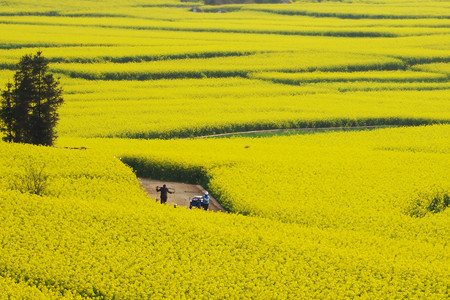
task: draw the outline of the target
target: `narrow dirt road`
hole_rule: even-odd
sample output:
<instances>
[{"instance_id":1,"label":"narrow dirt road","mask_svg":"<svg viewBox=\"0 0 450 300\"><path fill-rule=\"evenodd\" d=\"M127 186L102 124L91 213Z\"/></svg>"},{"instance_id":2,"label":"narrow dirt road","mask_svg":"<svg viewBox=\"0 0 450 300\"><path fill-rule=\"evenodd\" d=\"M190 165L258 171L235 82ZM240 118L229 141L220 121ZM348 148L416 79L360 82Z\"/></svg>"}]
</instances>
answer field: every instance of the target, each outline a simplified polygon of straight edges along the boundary
<instances>
[{"instance_id":1,"label":"narrow dirt road","mask_svg":"<svg viewBox=\"0 0 450 300\"><path fill-rule=\"evenodd\" d=\"M375 129L382 128L401 127L401 125L371 125L369 126L359 126L337 127L329 127L307 128L294 128L278 129L256 130L249 131L235 132L216 134L201 136L197 136L193 138L199 138L199 139L203 138L220 137L238 135L247 135L254 134L271 133L282 132L311 131L311 132L318 131L347 131L356 130ZM190 137L185 139L191 139Z\"/></svg>"},{"instance_id":2,"label":"narrow dirt road","mask_svg":"<svg viewBox=\"0 0 450 300\"><path fill-rule=\"evenodd\" d=\"M185 207L189 208L189 200L194 196L199 195L203 195L205 189L199 185L194 185L182 183L174 182L162 181L144 178L139 178L141 184L145 189L149 195L153 199L160 199L160 193L156 191L156 186L161 186L166 183L166 186L175 190L175 194L169 194L167 204L172 206L175 204L179 207ZM226 212L226 210L211 196L208 210Z\"/></svg>"}]
</instances>

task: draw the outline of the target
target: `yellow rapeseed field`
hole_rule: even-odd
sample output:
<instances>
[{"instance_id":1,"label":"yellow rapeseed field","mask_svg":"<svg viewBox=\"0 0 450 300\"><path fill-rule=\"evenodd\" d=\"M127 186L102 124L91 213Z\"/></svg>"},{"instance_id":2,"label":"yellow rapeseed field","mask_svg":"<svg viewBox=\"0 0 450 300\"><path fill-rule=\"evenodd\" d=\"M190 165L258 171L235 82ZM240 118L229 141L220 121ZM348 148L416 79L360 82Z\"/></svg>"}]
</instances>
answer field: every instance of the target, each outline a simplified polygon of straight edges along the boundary
<instances>
[{"instance_id":1,"label":"yellow rapeseed field","mask_svg":"<svg viewBox=\"0 0 450 300\"><path fill-rule=\"evenodd\" d=\"M449 299L450 290L450 209L450 127L449 70L450 54L449 5L447 1L391 0L316 1L298 0L288 4L256 4L206 5L196 0L79 0L70 2L51 0L0 0L0 90L12 80L17 62L23 55L42 51L63 88L65 103L61 108L56 147L41 147L0 142L0 299L341 299L348 298L381 299L402 298L425 299ZM160 205L146 195L135 175L154 179L202 184L229 212L217 213ZM253 137L198 137L220 133L233 133L257 129ZM304 130L325 127L345 127L329 132ZM267 129L293 129L297 131L260 132ZM386 127L403 126L396 128L360 128L364 126Z\"/></svg>"},{"instance_id":2,"label":"yellow rapeseed field","mask_svg":"<svg viewBox=\"0 0 450 300\"><path fill-rule=\"evenodd\" d=\"M239 298L244 297L289 298L392 297L445 298L448 292L448 210L427 210L433 199L448 199L448 182L445 177L450 166L448 142L449 126L426 127L255 139L244 138L195 140L145 141L86 139L61 139L65 145L84 143L88 150L52 149L32 146L0 144L2 156L1 206L3 219L2 225L1 273L8 288L6 294L20 295L40 291L46 296L124 298ZM210 213L162 206L145 197L131 171L120 163L114 152L142 173L158 171L162 176L181 175L188 179L200 171L211 178L210 188L234 214ZM14 179L27 174L27 167L43 160L50 185L40 197L24 193Z\"/></svg>"}]
</instances>

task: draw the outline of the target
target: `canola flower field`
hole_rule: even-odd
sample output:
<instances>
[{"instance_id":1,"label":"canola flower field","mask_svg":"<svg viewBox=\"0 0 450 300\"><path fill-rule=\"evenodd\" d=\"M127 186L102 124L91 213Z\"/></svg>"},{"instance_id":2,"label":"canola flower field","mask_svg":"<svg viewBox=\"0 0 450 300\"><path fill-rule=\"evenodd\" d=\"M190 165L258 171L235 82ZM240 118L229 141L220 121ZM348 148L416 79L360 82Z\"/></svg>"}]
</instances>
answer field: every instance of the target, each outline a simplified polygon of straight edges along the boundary
<instances>
[{"instance_id":1,"label":"canola flower field","mask_svg":"<svg viewBox=\"0 0 450 300\"><path fill-rule=\"evenodd\" d=\"M301 1L287 5L238 5L223 7L203 7L200 2L163 1L147 3L141 0L117 1L78 1L69 4L48 0L36 5L34 1L7 1L0 7L0 65L4 70L0 76L0 84L5 85L20 56L40 49L52 63L50 67L60 78L65 88L67 101L61 112L63 116L58 129L61 135L89 137L170 138L259 129L361 125L415 125L448 122L450 109L448 100L449 20L446 14L447 1L388 1L384 4L374 4L367 1L313 3ZM334 11L337 16L327 16L328 11ZM380 10L385 12L383 19L377 14Z\"/></svg>"},{"instance_id":2,"label":"canola flower field","mask_svg":"<svg viewBox=\"0 0 450 300\"><path fill-rule=\"evenodd\" d=\"M208 6L199 1L164 0L58 1L5 0L0 2L0 88L13 77L15 65L22 55L40 51L51 61L50 69L61 80L65 100L57 129L59 137L55 148L0 143L0 298L24 299L145 299L341 299L348 298L381 299L391 298L448 299L450 292L450 180L450 101L449 96L450 27L449 2L408 0L298 1L288 4L243 4ZM230 213L223 214L163 206L146 196L135 176L203 184ZM361 131L302 134L295 131L279 136L262 134L258 137L194 138L205 135L253 130L367 126L402 126ZM44 183L36 196L29 175L40 173Z\"/></svg>"},{"instance_id":3,"label":"canola flower field","mask_svg":"<svg viewBox=\"0 0 450 300\"><path fill-rule=\"evenodd\" d=\"M444 210L444 201L448 202L449 126L437 125L429 127L391 129L258 139L155 140L99 139L61 139L67 145L83 142L92 150L57 149L1 143L2 163L1 201L2 221L1 273L6 295L22 297L34 293L43 297L156 298L301 298L392 297L445 298L448 294L448 265L449 210ZM111 154L118 153L138 170L166 170L165 177L176 172L192 179L194 172L206 172L212 176L211 189L234 214L208 213L162 206L144 196L131 170ZM45 172L51 183L41 197L20 192L21 165L42 160L46 162ZM282 158L293 155L300 157L294 162Z\"/></svg>"}]
</instances>

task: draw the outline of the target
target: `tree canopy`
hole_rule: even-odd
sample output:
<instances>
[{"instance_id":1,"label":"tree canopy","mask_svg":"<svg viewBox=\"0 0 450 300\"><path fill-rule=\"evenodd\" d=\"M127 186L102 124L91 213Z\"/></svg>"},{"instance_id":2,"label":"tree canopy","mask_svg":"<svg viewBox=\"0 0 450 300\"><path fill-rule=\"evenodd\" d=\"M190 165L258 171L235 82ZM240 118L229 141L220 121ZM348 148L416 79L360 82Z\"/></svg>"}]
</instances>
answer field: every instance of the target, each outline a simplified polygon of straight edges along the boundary
<instances>
[{"instance_id":1,"label":"tree canopy","mask_svg":"<svg viewBox=\"0 0 450 300\"><path fill-rule=\"evenodd\" d=\"M52 145L57 136L56 134L55 127L59 119L57 109L63 103L62 92L59 81L49 72L48 62L40 51L33 55L26 55L22 57L16 67L17 69L13 79L13 83L8 83L5 90L1 94L0 121L1 125L0 129L3 133L3 140L10 142L27 143L39 145Z\"/></svg>"}]
</instances>

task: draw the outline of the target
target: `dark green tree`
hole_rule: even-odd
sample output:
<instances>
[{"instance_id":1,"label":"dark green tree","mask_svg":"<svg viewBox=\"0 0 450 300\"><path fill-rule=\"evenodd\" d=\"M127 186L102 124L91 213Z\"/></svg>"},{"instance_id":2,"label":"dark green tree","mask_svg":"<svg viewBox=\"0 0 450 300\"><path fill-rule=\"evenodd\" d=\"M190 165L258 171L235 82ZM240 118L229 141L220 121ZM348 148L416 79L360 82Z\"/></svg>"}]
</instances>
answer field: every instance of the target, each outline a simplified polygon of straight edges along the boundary
<instances>
[{"instance_id":1,"label":"dark green tree","mask_svg":"<svg viewBox=\"0 0 450 300\"><path fill-rule=\"evenodd\" d=\"M12 83L7 83L6 90L1 92L2 101L0 109L0 124L5 123L0 129L4 134L3 140L10 142L12 142L14 138L13 129L14 124L13 119L12 109L13 105L12 94Z\"/></svg>"},{"instance_id":2,"label":"dark green tree","mask_svg":"<svg viewBox=\"0 0 450 300\"><path fill-rule=\"evenodd\" d=\"M1 131L4 133L3 140L11 142L28 143L39 145L52 145L57 136L56 135L55 127L59 119L57 109L63 103L62 92L59 81L55 79L48 69L48 60L43 57L41 52L37 52L35 56L29 55L23 56L17 66L17 70L14 76L14 82L8 84L2 94L0 113Z\"/></svg>"}]
</instances>

